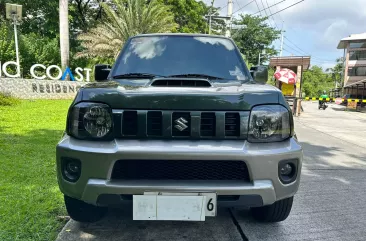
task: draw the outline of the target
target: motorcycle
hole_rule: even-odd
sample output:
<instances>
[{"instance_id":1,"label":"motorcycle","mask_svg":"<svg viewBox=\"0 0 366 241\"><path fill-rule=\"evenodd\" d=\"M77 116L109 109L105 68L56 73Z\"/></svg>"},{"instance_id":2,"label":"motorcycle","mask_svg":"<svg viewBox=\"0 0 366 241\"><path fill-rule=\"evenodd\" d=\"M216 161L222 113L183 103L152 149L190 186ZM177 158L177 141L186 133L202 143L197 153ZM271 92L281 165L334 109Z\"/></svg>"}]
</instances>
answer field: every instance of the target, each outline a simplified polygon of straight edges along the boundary
<instances>
[{"instance_id":1,"label":"motorcycle","mask_svg":"<svg viewBox=\"0 0 366 241\"><path fill-rule=\"evenodd\" d=\"M328 106L328 104L327 106L325 101L319 101L318 109L320 110L321 109L325 110Z\"/></svg>"}]
</instances>

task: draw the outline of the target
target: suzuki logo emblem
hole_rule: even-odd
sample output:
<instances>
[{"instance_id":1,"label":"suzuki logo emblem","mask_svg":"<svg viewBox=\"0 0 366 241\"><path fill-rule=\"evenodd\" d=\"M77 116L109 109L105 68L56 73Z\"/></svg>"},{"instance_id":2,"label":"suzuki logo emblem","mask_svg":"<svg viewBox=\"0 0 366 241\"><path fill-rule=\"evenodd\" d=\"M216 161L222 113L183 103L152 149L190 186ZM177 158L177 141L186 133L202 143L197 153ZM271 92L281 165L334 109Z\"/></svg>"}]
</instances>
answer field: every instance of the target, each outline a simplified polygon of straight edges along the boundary
<instances>
[{"instance_id":1,"label":"suzuki logo emblem","mask_svg":"<svg viewBox=\"0 0 366 241\"><path fill-rule=\"evenodd\" d=\"M179 118L175 120L176 125L174 127L178 129L180 131L182 131L188 128L188 126L186 125L188 122L187 120L182 117Z\"/></svg>"}]
</instances>

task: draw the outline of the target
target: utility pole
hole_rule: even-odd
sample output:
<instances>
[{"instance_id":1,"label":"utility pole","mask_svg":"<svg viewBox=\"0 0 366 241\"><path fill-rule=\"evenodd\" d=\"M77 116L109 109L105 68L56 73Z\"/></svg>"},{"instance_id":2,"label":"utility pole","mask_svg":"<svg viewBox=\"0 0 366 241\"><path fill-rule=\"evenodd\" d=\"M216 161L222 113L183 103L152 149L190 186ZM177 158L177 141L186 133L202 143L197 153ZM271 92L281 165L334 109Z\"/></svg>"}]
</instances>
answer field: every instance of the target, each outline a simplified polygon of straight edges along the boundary
<instances>
[{"instance_id":1,"label":"utility pole","mask_svg":"<svg viewBox=\"0 0 366 241\"><path fill-rule=\"evenodd\" d=\"M265 55L266 52L264 48L262 51L262 52L259 53L258 66L262 65L261 64L261 55Z\"/></svg>"},{"instance_id":2,"label":"utility pole","mask_svg":"<svg viewBox=\"0 0 366 241\"><path fill-rule=\"evenodd\" d=\"M232 20L233 8L233 0L228 0L227 13L228 20L227 23L227 28L225 36L228 37L232 36L231 35L231 31L230 29Z\"/></svg>"},{"instance_id":3,"label":"utility pole","mask_svg":"<svg viewBox=\"0 0 366 241\"><path fill-rule=\"evenodd\" d=\"M211 34L211 23L212 15L209 15L209 34Z\"/></svg>"},{"instance_id":4,"label":"utility pole","mask_svg":"<svg viewBox=\"0 0 366 241\"><path fill-rule=\"evenodd\" d=\"M19 5L6 3L6 15L7 19L11 19L13 20L14 28L15 42L17 70L17 77L20 77L20 67L19 52L18 43L17 30L18 20L21 20L22 16L22 5Z\"/></svg>"},{"instance_id":5,"label":"utility pole","mask_svg":"<svg viewBox=\"0 0 366 241\"><path fill-rule=\"evenodd\" d=\"M281 40L280 53L280 57L282 57L283 49L284 35L284 29L283 31L284 25L284 20L283 22L281 32Z\"/></svg>"},{"instance_id":6,"label":"utility pole","mask_svg":"<svg viewBox=\"0 0 366 241\"><path fill-rule=\"evenodd\" d=\"M19 78L20 76L20 68L19 51L18 43L17 30L17 21L15 13L14 15L13 13L14 28L15 42L16 54L17 70L17 74Z\"/></svg>"},{"instance_id":7,"label":"utility pole","mask_svg":"<svg viewBox=\"0 0 366 241\"><path fill-rule=\"evenodd\" d=\"M69 31L68 10L68 0L59 0L59 11L60 31L60 44L61 64L62 68L64 71L69 64Z\"/></svg>"}]
</instances>

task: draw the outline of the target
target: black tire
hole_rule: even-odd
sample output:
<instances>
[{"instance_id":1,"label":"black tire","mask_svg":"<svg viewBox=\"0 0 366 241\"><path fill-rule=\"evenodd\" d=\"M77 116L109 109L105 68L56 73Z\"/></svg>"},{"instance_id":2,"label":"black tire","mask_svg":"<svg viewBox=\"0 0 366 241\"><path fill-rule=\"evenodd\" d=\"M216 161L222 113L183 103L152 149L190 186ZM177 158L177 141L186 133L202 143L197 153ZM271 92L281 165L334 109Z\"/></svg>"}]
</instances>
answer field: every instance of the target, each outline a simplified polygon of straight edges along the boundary
<instances>
[{"instance_id":1,"label":"black tire","mask_svg":"<svg viewBox=\"0 0 366 241\"><path fill-rule=\"evenodd\" d=\"M70 197L65 195L64 198L66 208L69 215L73 220L80 222L90 223L98 221L104 217L108 210L108 208L95 206L84 202Z\"/></svg>"},{"instance_id":2,"label":"black tire","mask_svg":"<svg viewBox=\"0 0 366 241\"><path fill-rule=\"evenodd\" d=\"M293 197L291 197L286 199L280 200L276 202L271 205L260 207L251 208L251 212L253 217L257 220L261 222L280 222L285 220L289 215L292 207L293 201Z\"/></svg>"}]
</instances>

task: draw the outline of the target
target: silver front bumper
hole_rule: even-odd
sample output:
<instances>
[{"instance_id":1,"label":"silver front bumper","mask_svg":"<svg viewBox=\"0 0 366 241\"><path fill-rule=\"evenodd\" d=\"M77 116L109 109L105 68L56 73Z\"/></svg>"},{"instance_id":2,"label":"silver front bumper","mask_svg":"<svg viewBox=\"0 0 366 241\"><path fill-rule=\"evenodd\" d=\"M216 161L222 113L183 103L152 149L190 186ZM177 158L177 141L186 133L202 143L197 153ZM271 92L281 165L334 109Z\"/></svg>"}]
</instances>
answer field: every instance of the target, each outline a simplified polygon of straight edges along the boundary
<instances>
[{"instance_id":1,"label":"silver front bumper","mask_svg":"<svg viewBox=\"0 0 366 241\"><path fill-rule=\"evenodd\" d=\"M191 192L215 192L219 195L261 195L264 206L284 198L292 196L297 192L299 186L302 160L302 149L295 139L276 143L251 143L240 140L230 140L218 141L210 140L190 141L134 140L116 140L109 142L81 141L65 135L57 146L57 173L60 190L67 195L95 205L100 194L142 194L146 191ZM113 167L115 162L122 159L177 160L231 160L244 161L247 165L251 182L237 181L149 181L145 180L117 181L110 180ZM63 179L61 172L61 157L69 157L79 159L82 164L82 173L80 179L75 183L71 183ZM298 159L298 169L297 179L291 184L281 184L278 175L278 162L289 159Z\"/></svg>"}]
</instances>

